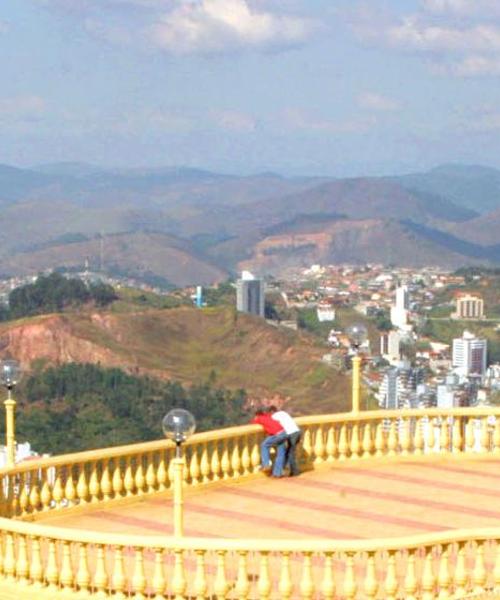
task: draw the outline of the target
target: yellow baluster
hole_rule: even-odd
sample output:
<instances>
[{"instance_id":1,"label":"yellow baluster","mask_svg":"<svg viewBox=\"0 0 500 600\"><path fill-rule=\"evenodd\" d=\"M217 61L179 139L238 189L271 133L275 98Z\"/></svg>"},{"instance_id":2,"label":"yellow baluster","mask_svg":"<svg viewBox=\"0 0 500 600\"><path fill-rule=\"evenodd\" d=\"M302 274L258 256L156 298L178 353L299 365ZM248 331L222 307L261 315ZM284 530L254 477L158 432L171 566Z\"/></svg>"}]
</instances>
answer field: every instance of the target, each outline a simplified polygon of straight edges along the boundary
<instances>
[{"instance_id":1,"label":"yellow baluster","mask_svg":"<svg viewBox=\"0 0 500 600\"><path fill-rule=\"evenodd\" d=\"M302 598L306 600L312 600L314 593L314 583L312 571L312 558L311 553L307 552L303 554L302 578L300 584L300 589Z\"/></svg>"},{"instance_id":2,"label":"yellow baluster","mask_svg":"<svg viewBox=\"0 0 500 600\"><path fill-rule=\"evenodd\" d=\"M90 476L88 490L89 488L90 500L92 503L96 503L99 501L100 489L100 485L98 473L98 467L97 462L92 462L91 467L91 472Z\"/></svg>"},{"instance_id":3,"label":"yellow baluster","mask_svg":"<svg viewBox=\"0 0 500 600\"><path fill-rule=\"evenodd\" d=\"M135 480L135 487L139 496L144 495L144 487L146 482L144 473L143 458L142 454L136 457L136 468L134 482Z\"/></svg>"},{"instance_id":4,"label":"yellow baluster","mask_svg":"<svg viewBox=\"0 0 500 600\"><path fill-rule=\"evenodd\" d=\"M189 468L186 468L187 472L188 470L191 481L191 485L196 486L199 484L199 480L201 472L196 449L193 445L191 448L191 455L189 463Z\"/></svg>"},{"instance_id":5,"label":"yellow baluster","mask_svg":"<svg viewBox=\"0 0 500 600\"><path fill-rule=\"evenodd\" d=\"M440 452L445 453L449 452L450 448L449 449L450 444L449 425L446 418L441 422L440 441Z\"/></svg>"},{"instance_id":6,"label":"yellow baluster","mask_svg":"<svg viewBox=\"0 0 500 600\"><path fill-rule=\"evenodd\" d=\"M61 474L58 469L56 476L54 484L52 491L52 496L57 508L61 506L60 505L64 497L64 492L62 484Z\"/></svg>"},{"instance_id":7,"label":"yellow baluster","mask_svg":"<svg viewBox=\"0 0 500 600\"><path fill-rule=\"evenodd\" d=\"M338 447L339 455L339 460L343 461L347 459L349 448L347 436L347 428L345 424L342 424L340 428Z\"/></svg>"},{"instance_id":8,"label":"yellow baluster","mask_svg":"<svg viewBox=\"0 0 500 600\"><path fill-rule=\"evenodd\" d=\"M325 451L326 451L324 442L323 431L320 425L316 430L315 436L314 451L314 464L321 464L324 460Z\"/></svg>"},{"instance_id":9,"label":"yellow baluster","mask_svg":"<svg viewBox=\"0 0 500 600\"><path fill-rule=\"evenodd\" d=\"M241 456L241 462L243 470L243 475L246 476L250 474L251 464L252 466L250 451L250 441L247 435L243 440L243 446Z\"/></svg>"},{"instance_id":10,"label":"yellow baluster","mask_svg":"<svg viewBox=\"0 0 500 600\"><path fill-rule=\"evenodd\" d=\"M493 435L493 453L496 454L500 454L500 418L498 415L496 418Z\"/></svg>"},{"instance_id":11,"label":"yellow baluster","mask_svg":"<svg viewBox=\"0 0 500 600\"><path fill-rule=\"evenodd\" d=\"M105 550L102 545L98 545L96 555L96 565L94 575L94 579L93 584L97 592L96 594L96 598L107 598L108 576L106 567L105 554Z\"/></svg>"},{"instance_id":12,"label":"yellow baluster","mask_svg":"<svg viewBox=\"0 0 500 600\"><path fill-rule=\"evenodd\" d=\"M114 562L112 578L112 586L115 591L115 593L112 599L123 600L127 597L127 583L124 562L123 547L117 546L114 550Z\"/></svg>"},{"instance_id":13,"label":"yellow baluster","mask_svg":"<svg viewBox=\"0 0 500 600\"><path fill-rule=\"evenodd\" d=\"M302 445L302 454L304 463L308 465L312 463L313 459L313 454L312 437L311 430L308 426L305 430Z\"/></svg>"},{"instance_id":14,"label":"yellow baluster","mask_svg":"<svg viewBox=\"0 0 500 600\"><path fill-rule=\"evenodd\" d=\"M208 459L208 451L207 444L204 444L201 459L200 469L203 480L202 479L203 483L208 483L210 480L210 463Z\"/></svg>"},{"instance_id":15,"label":"yellow baluster","mask_svg":"<svg viewBox=\"0 0 500 600\"><path fill-rule=\"evenodd\" d=\"M455 597L458 598L464 597L467 593L468 587L468 577L466 559L466 545L464 541L458 545L458 550L454 576L455 592Z\"/></svg>"},{"instance_id":16,"label":"yellow baluster","mask_svg":"<svg viewBox=\"0 0 500 600\"><path fill-rule=\"evenodd\" d=\"M205 558L205 550L196 550L196 571L194 580L193 585L193 591L197 599L198 600L205 600L207 594L208 586L206 575Z\"/></svg>"},{"instance_id":17,"label":"yellow baluster","mask_svg":"<svg viewBox=\"0 0 500 600\"><path fill-rule=\"evenodd\" d=\"M385 598L388 600L396 600L397 596L398 588L398 582L396 572L396 551L390 550L388 555L387 568L385 583Z\"/></svg>"},{"instance_id":18,"label":"yellow baluster","mask_svg":"<svg viewBox=\"0 0 500 600\"><path fill-rule=\"evenodd\" d=\"M112 485L114 498L119 498L121 495L124 488L123 478L120 463L120 458L116 458L114 463L112 475Z\"/></svg>"},{"instance_id":19,"label":"yellow baluster","mask_svg":"<svg viewBox=\"0 0 500 600\"><path fill-rule=\"evenodd\" d=\"M406 574L404 582L405 600L416 600L417 598L416 594L418 589L418 583L416 573L416 563L415 550L411 549L408 553L407 565L406 570Z\"/></svg>"},{"instance_id":20,"label":"yellow baluster","mask_svg":"<svg viewBox=\"0 0 500 600\"><path fill-rule=\"evenodd\" d=\"M18 536L18 553L16 565L16 569L17 579L22 583L26 583L28 580L29 571L29 567L27 551L27 541L25 535L20 535L22 536Z\"/></svg>"},{"instance_id":21,"label":"yellow baluster","mask_svg":"<svg viewBox=\"0 0 500 600\"><path fill-rule=\"evenodd\" d=\"M484 417L481 421L480 438L480 451L483 453L488 452L489 448L490 435L489 432L488 418Z\"/></svg>"},{"instance_id":22,"label":"yellow baluster","mask_svg":"<svg viewBox=\"0 0 500 600\"><path fill-rule=\"evenodd\" d=\"M260 563L258 583L257 587L260 600L266 600L270 597L271 589L271 582L269 570L269 559L268 552L260 552Z\"/></svg>"},{"instance_id":23,"label":"yellow baluster","mask_svg":"<svg viewBox=\"0 0 500 600\"><path fill-rule=\"evenodd\" d=\"M384 426L382 422L379 422L376 427L375 442L375 456L380 457L385 455L386 447L386 441L385 437Z\"/></svg>"},{"instance_id":24,"label":"yellow baluster","mask_svg":"<svg viewBox=\"0 0 500 600\"><path fill-rule=\"evenodd\" d=\"M435 452L436 442L436 430L435 432L436 424L436 420L433 418L429 418L428 422L427 437L427 452L431 453Z\"/></svg>"},{"instance_id":25,"label":"yellow baluster","mask_svg":"<svg viewBox=\"0 0 500 600\"><path fill-rule=\"evenodd\" d=\"M87 503L88 497L88 486L85 471L85 465L81 463L80 467L80 471L79 475L76 489L77 495L81 504Z\"/></svg>"},{"instance_id":26,"label":"yellow baluster","mask_svg":"<svg viewBox=\"0 0 500 600\"><path fill-rule=\"evenodd\" d=\"M410 432L410 419L402 419L400 425L400 440L401 454L408 457L411 445Z\"/></svg>"},{"instance_id":27,"label":"yellow baluster","mask_svg":"<svg viewBox=\"0 0 500 600\"><path fill-rule=\"evenodd\" d=\"M229 585L226 577L225 564L225 558L226 552L222 550L217 550L217 569L215 578L214 583L214 591L218 600L224 600L226 597L229 589Z\"/></svg>"},{"instance_id":28,"label":"yellow baluster","mask_svg":"<svg viewBox=\"0 0 500 600\"><path fill-rule=\"evenodd\" d=\"M233 446L231 456L231 465L232 475L235 480L240 477L241 464L240 455L239 440L235 439L233 442Z\"/></svg>"},{"instance_id":29,"label":"yellow baluster","mask_svg":"<svg viewBox=\"0 0 500 600\"><path fill-rule=\"evenodd\" d=\"M422 576L422 600L435 600L435 579L433 567L433 558L432 547L425 547L425 553L424 566Z\"/></svg>"},{"instance_id":30,"label":"yellow baluster","mask_svg":"<svg viewBox=\"0 0 500 600\"><path fill-rule=\"evenodd\" d=\"M414 449L413 453L418 456L423 454L425 449L425 442L422 429L423 429L423 425L422 420L419 418L415 420L415 428L413 441Z\"/></svg>"},{"instance_id":31,"label":"yellow baluster","mask_svg":"<svg viewBox=\"0 0 500 600\"><path fill-rule=\"evenodd\" d=\"M154 458L154 454L152 452L147 455L147 465L145 479L148 493L152 493L156 491L157 484L155 464Z\"/></svg>"},{"instance_id":32,"label":"yellow baluster","mask_svg":"<svg viewBox=\"0 0 500 600\"><path fill-rule=\"evenodd\" d=\"M337 449L336 444L335 431L333 426L329 426L328 429L326 445L327 462L334 462L336 457Z\"/></svg>"},{"instance_id":33,"label":"yellow baluster","mask_svg":"<svg viewBox=\"0 0 500 600\"><path fill-rule=\"evenodd\" d=\"M374 447L372 436L371 423L365 423L363 430L363 439L362 444L363 454L363 458L370 458L372 455Z\"/></svg>"},{"instance_id":34,"label":"yellow baluster","mask_svg":"<svg viewBox=\"0 0 500 600\"><path fill-rule=\"evenodd\" d=\"M43 578L43 567L42 563L40 543L39 538L33 536L31 544L31 559L29 571L29 575L33 585L36 589L42 586Z\"/></svg>"},{"instance_id":35,"label":"yellow baluster","mask_svg":"<svg viewBox=\"0 0 500 600\"><path fill-rule=\"evenodd\" d=\"M494 592L500 596L500 544L497 540L496 545L496 558L493 576L494 582Z\"/></svg>"},{"instance_id":36,"label":"yellow baluster","mask_svg":"<svg viewBox=\"0 0 500 600\"><path fill-rule=\"evenodd\" d=\"M438 576L438 580L439 594L438 596L439 600L448 600L451 596L451 577L449 567L449 546L445 545L442 549L439 566Z\"/></svg>"},{"instance_id":37,"label":"yellow baluster","mask_svg":"<svg viewBox=\"0 0 500 600\"><path fill-rule=\"evenodd\" d=\"M84 592L84 593L88 593L90 588L91 579L88 560L88 546L84 543L79 543L78 560L78 569L76 575L76 583L80 590Z\"/></svg>"},{"instance_id":38,"label":"yellow baluster","mask_svg":"<svg viewBox=\"0 0 500 600\"><path fill-rule=\"evenodd\" d=\"M466 441L466 451L470 453L474 452L475 440L474 423L473 419L469 419L466 426L465 443Z\"/></svg>"},{"instance_id":39,"label":"yellow baluster","mask_svg":"<svg viewBox=\"0 0 500 600\"><path fill-rule=\"evenodd\" d=\"M124 482L125 495L128 497L132 496L135 486L135 479L133 475L133 471L132 467L131 458L129 455L126 459L125 474L123 484Z\"/></svg>"},{"instance_id":40,"label":"yellow baluster","mask_svg":"<svg viewBox=\"0 0 500 600\"><path fill-rule=\"evenodd\" d=\"M351 429L350 450L351 458L359 458L361 448L359 436L359 427L357 423L354 423Z\"/></svg>"},{"instance_id":41,"label":"yellow baluster","mask_svg":"<svg viewBox=\"0 0 500 600\"><path fill-rule=\"evenodd\" d=\"M238 571L236 583L235 587L235 591L236 595L239 600L247 600L249 594L250 588L249 575L248 577L247 551L240 551L238 554ZM201 598L198 600L202 600Z\"/></svg>"},{"instance_id":42,"label":"yellow baluster","mask_svg":"<svg viewBox=\"0 0 500 600\"><path fill-rule=\"evenodd\" d=\"M260 457L260 437L255 435L252 447L251 456L250 454L251 462L251 468L252 472L256 472L260 467L261 458Z\"/></svg>"},{"instance_id":43,"label":"yellow baluster","mask_svg":"<svg viewBox=\"0 0 500 600\"><path fill-rule=\"evenodd\" d=\"M158 490L161 492L166 490L168 486L168 476L164 452L160 452L160 456L159 461L157 472Z\"/></svg>"},{"instance_id":44,"label":"yellow baluster","mask_svg":"<svg viewBox=\"0 0 500 600\"><path fill-rule=\"evenodd\" d=\"M393 418L390 423L389 431L387 441L387 450L388 448L387 456L395 456L398 445L397 428L396 430L397 424Z\"/></svg>"},{"instance_id":45,"label":"yellow baluster","mask_svg":"<svg viewBox=\"0 0 500 600\"><path fill-rule=\"evenodd\" d=\"M463 446L462 431L462 423L460 417L453 417L452 437L452 450L454 454L458 454L463 451L462 444Z\"/></svg>"},{"instance_id":46,"label":"yellow baluster","mask_svg":"<svg viewBox=\"0 0 500 600\"><path fill-rule=\"evenodd\" d=\"M474 585L474 593L480 593L485 591L485 587L487 578L487 574L485 566L484 557L484 542L477 542L475 551L476 555L475 563L472 578Z\"/></svg>"},{"instance_id":47,"label":"yellow baluster","mask_svg":"<svg viewBox=\"0 0 500 600\"><path fill-rule=\"evenodd\" d=\"M109 461L105 460L102 471L100 485L101 493L102 491L104 501L110 501L112 496L113 491L113 487L110 474Z\"/></svg>"},{"instance_id":48,"label":"yellow baluster","mask_svg":"<svg viewBox=\"0 0 500 600\"><path fill-rule=\"evenodd\" d=\"M378 583L375 565L376 552L372 551L368 553L367 564L364 587L365 594L368 599L373 599L377 598L378 587Z\"/></svg>"},{"instance_id":49,"label":"yellow baluster","mask_svg":"<svg viewBox=\"0 0 500 600\"><path fill-rule=\"evenodd\" d=\"M15 576L16 570L16 561L15 552L14 537L12 533L8 532L5 536L5 549L3 566L3 570L5 577L9 580L13 580Z\"/></svg>"},{"instance_id":50,"label":"yellow baluster","mask_svg":"<svg viewBox=\"0 0 500 600\"><path fill-rule=\"evenodd\" d=\"M210 467L213 481L218 481L220 478L219 472L220 474L221 465L219 457L219 454L216 441L212 445L212 451L210 463Z\"/></svg>"},{"instance_id":51,"label":"yellow baluster","mask_svg":"<svg viewBox=\"0 0 500 600\"><path fill-rule=\"evenodd\" d=\"M231 465L229 457L228 443L227 440L223 440L223 449L222 453L220 466L222 473L222 480L226 480L230 478L230 471Z\"/></svg>"},{"instance_id":52,"label":"yellow baluster","mask_svg":"<svg viewBox=\"0 0 500 600\"><path fill-rule=\"evenodd\" d=\"M71 559L71 547L69 542L63 540L62 545L62 558L60 574L60 583L64 589L73 589L74 579L73 567Z\"/></svg>"},{"instance_id":53,"label":"yellow baluster","mask_svg":"<svg viewBox=\"0 0 500 600\"><path fill-rule=\"evenodd\" d=\"M48 555L45 573L45 579L48 585L49 590L55 590L58 588L59 578L59 573L57 561L57 555L56 544L55 540L50 539L48 543Z\"/></svg>"},{"instance_id":54,"label":"yellow baluster","mask_svg":"<svg viewBox=\"0 0 500 600\"><path fill-rule=\"evenodd\" d=\"M22 474L20 478L19 491L19 508L22 516L27 514L30 503L28 491L26 481L26 474Z\"/></svg>"},{"instance_id":55,"label":"yellow baluster","mask_svg":"<svg viewBox=\"0 0 500 600\"><path fill-rule=\"evenodd\" d=\"M144 600L145 596L146 584L146 578L144 568L144 564L143 549L138 547L139 548L135 548L134 573L131 581L132 585L132 589L135 593L134 598L136 600Z\"/></svg>"},{"instance_id":56,"label":"yellow baluster","mask_svg":"<svg viewBox=\"0 0 500 600\"><path fill-rule=\"evenodd\" d=\"M40 500L43 511L49 510L52 502L52 492L49 484L48 477L48 472L46 469L42 471L42 485L40 495Z\"/></svg>"},{"instance_id":57,"label":"yellow baluster","mask_svg":"<svg viewBox=\"0 0 500 600\"><path fill-rule=\"evenodd\" d=\"M172 590L175 595L175 600L185 600L184 596L186 589L187 585L186 580L184 569L183 558L183 550L176 549L174 552L174 569L172 583Z\"/></svg>"},{"instance_id":58,"label":"yellow baluster","mask_svg":"<svg viewBox=\"0 0 500 600\"><path fill-rule=\"evenodd\" d=\"M291 576L290 559L290 552L281 552L281 563L280 578L278 588L280 594L280 598L285 600L290 599L292 594L293 588L293 584Z\"/></svg>"},{"instance_id":59,"label":"yellow baluster","mask_svg":"<svg viewBox=\"0 0 500 600\"><path fill-rule=\"evenodd\" d=\"M325 554L323 570L323 578L321 588L324 600L333 600L335 597L336 588L335 587L335 583L333 575L333 553L329 552Z\"/></svg>"},{"instance_id":60,"label":"yellow baluster","mask_svg":"<svg viewBox=\"0 0 500 600\"><path fill-rule=\"evenodd\" d=\"M355 600L357 591L357 586L355 577L354 562L354 554L348 553L346 556L346 566L344 580L344 596L346 600Z\"/></svg>"},{"instance_id":61,"label":"yellow baluster","mask_svg":"<svg viewBox=\"0 0 500 600\"><path fill-rule=\"evenodd\" d=\"M75 505L76 495L76 489L74 483L72 472L72 468L70 466L68 469L66 482L64 490L64 496L70 506Z\"/></svg>"},{"instance_id":62,"label":"yellow baluster","mask_svg":"<svg viewBox=\"0 0 500 600\"><path fill-rule=\"evenodd\" d=\"M40 493L38 481L39 480L35 479L36 480L31 482L31 487L29 495L29 500L30 512L37 512L40 504Z\"/></svg>"}]
</instances>

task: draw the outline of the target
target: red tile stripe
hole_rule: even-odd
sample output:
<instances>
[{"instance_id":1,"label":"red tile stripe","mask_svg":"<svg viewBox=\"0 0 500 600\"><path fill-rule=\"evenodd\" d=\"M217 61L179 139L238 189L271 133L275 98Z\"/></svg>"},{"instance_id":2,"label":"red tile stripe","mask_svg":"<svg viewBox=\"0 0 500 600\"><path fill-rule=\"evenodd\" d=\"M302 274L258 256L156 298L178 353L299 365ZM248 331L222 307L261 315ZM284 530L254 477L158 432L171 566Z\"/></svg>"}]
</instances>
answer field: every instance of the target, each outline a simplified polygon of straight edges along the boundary
<instances>
[{"instance_id":1,"label":"red tile stripe","mask_svg":"<svg viewBox=\"0 0 500 600\"><path fill-rule=\"evenodd\" d=\"M450 512L460 513L480 517L491 518L496 520L500 519L500 512L496 511L465 506L448 502L442 502L434 500L418 498L401 494L385 492L345 485L323 482L313 479L295 478L289 481L290 485L302 486L306 488L321 489L340 492L341 491L355 495L374 498L387 501L393 501L401 503Z\"/></svg>"},{"instance_id":2,"label":"red tile stripe","mask_svg":"<svg viewBox=\"0 0 500 600\"><path fill-rule=\"evenodd\" d=\"M476 486L449 482L421 477L410 476L397 473L391 473L359 468L343 468L342 473L346 472L355 475L359 474L361 475L379 479L403 482L424 486L431 486L442 489L454 491L460 491L466 493L477 495L477 494L494 497L498 499L500 495L500 490L487 488L483 488Z\"/></svg>"},{"instance_id":3,"label":"red tile stripe","mask_svg":"<svg viewBox=\"0 0 500 600\"><path fill-rule=\"evenodd\" d=\"M251 498L282 505L286 505L325 513L345 516L363 520L367 520L379 523L386 523L406 528L411 528L426 531L444 531L444 527L429 523L390 515L386 513L381 513L352 508L338 506L331 504L326 504L308 500L303 500L280 495L270 494L262 492L256 492L239 488L232 488L228 486L221 491L241 497Z\"/></svg>"},{"instance_id":4,"label":"red tile stripe","mask_svg":"<svg viewBox=\"0 0 500 600\"><path fill-rule=\"evenodd\" d=\"M500 479L500 473L491 473L482 471L478 471L462 467L457 467L453 465L449 466L450 467L441 465L425 463L407 463L424 467L425 468L433 470L455 473L466 475L470 475L490 479ZM488 461L488 464L494 464L499 465L500 463L497 461Z\"/></svg>"},{"instance_id":5,"label":"red tile stripe","mask_svg":"<svg viewBox=\"0 0 500 600\"><path fill-rule=\"evenodd\" d=\"M359 538L359 536L347 535L346 533L324 528L320 528L304 524L297 524L284 520L271 518L264 515L255 515L243 512L200 505L188 502L184 504L186 511L229 519L233 519L259 525L263 528L271 527L279 529L291 531L295 533L307 534L312 536L342 539L350 539ZM160 500L146 500L147 503L158 504Z\"/></svg>"}]
</instances>

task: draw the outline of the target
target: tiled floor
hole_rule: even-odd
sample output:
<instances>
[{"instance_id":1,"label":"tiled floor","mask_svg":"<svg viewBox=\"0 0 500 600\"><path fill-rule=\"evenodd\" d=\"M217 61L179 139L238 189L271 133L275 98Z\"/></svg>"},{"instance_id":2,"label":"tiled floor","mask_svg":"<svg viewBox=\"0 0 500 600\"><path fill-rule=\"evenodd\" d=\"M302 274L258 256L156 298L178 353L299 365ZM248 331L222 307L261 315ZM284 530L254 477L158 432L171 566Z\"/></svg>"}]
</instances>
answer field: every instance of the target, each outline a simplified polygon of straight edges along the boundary
<instances>
[{"instance_id":1,"label":"tiled floor","mask_svg":"<svg viewBox=\"0 0 500 600\"><path fill-rule=\"evenodd\" d=\"M402 463L369 464L361 461L304 473L300 477L275 480L263 477L243 482L231 481L185 497L185 535L197 536L259 538L324 538L353 539L408 535L459 528L498 526L500 522L500 459L495 461L480 460L420 462L408 460ZM123 506L110 506L104 510L94 508L83 514L48 514L43 521L58 526L90 530L152 535L172 534L172 507L169 498L152 497Z\"/></svg>"}]
</instances>

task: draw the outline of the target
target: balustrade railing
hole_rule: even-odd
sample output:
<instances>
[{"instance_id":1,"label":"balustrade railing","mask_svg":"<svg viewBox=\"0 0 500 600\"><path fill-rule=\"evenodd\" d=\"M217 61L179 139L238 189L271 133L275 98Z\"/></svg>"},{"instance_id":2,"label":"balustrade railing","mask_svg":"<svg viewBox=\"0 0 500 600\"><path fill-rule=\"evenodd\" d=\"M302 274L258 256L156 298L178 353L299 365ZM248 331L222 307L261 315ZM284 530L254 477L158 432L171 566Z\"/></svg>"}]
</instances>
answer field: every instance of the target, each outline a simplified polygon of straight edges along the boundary
<instances>
[{"instance_id":1,"label":"balustrade railing","mask_svg":"<svg viewBox=\"0 0 500 600\"><path fill-rule=\"evenodd\" d=\"M45 512L119 501L141 495L168 491L172 483L168 468L175 451L168 441L160 441L61 456L19 464L13 469L0 471L0 502L3 517L0 521L0 588L41 590L18 598L57 598L59 593L82 598L155 598L198 598L262 598L423 599L468 597L472 594L500 593L500 529L456 531L410 537L373 540L245 540L127 536L61 529L27 521ZM364 413L302 417L299 421L304 433L301 453L304 466L320 467L337 461L416 457L481 455L485 457L500 456L500 409L477 408L448 410L376 411ZM185 445L185 485L193 487L250 476L258 472L262 434L257 426L245 426L194 435Z\"/></svg>"}]
</instances>

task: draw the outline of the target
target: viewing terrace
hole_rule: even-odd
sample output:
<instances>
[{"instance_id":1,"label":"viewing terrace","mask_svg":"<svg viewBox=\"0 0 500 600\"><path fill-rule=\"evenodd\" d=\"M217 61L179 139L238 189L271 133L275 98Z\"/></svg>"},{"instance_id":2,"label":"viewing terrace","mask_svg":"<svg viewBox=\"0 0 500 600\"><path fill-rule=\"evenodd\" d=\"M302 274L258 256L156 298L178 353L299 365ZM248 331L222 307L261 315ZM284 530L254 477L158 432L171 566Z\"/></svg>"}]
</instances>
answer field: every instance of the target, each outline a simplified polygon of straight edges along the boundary
<instances>
[{"instance_id":1,"label":"viewing terrace","mask_svg":"<svg viewBox=\"0 0 500 600\"><path fill-rule=\"evenodd\" d=\"M500 598L500 408L470 408L445 411L379 411L306 417L298 419L304 432L301 456L303 472L298 478L269 479L259 471L261 430L254 425L196 434L185 443L184 494L184 535L174 536L172 502L174 445L163 441L112 448L24 463L2 471L0 578L0 598L21 600L90 598L181 599L229 598L234 599L375 599Z\"/></svg>"}]
</instances>

